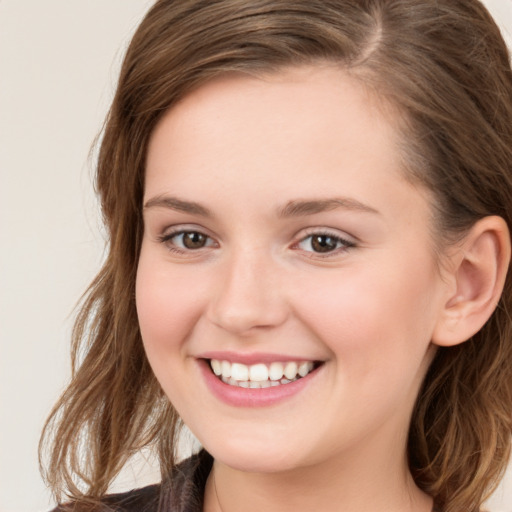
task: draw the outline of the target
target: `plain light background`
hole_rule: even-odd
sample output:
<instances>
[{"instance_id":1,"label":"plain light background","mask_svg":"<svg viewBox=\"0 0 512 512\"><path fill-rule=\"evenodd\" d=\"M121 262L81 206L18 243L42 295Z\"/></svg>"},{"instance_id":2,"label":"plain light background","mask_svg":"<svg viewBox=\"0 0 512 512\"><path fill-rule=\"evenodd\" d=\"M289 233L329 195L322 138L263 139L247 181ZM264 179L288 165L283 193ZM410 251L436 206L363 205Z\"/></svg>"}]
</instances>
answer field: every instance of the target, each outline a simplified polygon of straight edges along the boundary
<instances>
[{"instance_id":1,"label":"plain light background","mask_svg":"<svg viewBox=\"0 0 512 512\"><path fill-rule=\"evenodd\" d=\"M123 52L138 22L153 0L0 0L0 377L0 512L36 512L51 509L51 501L38 473L37 442L45 418L69 376L68 348L74 305L100 266L104 244L96 202L92 189L93 164L88 157L93 140L99 131L113 93ZM145 484L158 478L156 471L139 460L126 469L118 482L119 488ZM487 4L505 31L512 34L512 0L486 0ZM512 512L512 473L489 503L492 512Z\"/></svg>"}]
</instances>

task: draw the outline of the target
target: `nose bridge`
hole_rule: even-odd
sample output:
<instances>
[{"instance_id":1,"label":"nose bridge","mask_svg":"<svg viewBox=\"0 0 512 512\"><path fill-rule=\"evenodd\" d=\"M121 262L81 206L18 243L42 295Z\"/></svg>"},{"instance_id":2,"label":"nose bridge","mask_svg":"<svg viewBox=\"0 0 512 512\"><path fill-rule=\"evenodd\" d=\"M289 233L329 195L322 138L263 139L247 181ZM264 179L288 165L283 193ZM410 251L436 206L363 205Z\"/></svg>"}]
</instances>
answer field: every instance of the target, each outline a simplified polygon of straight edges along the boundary
<instances>
[{"instance_id":1,"label":"nose bridge","mask_svg":"<svg viewBox=\"0 0 512 512\"><path fill-rule=\"evenodd\" d=\"M286 303L281 283L282 272L270 254L264 248L248 247L233 249L223 262L223 268L218 277L216 294L210 305L210 317L213 322L225 330L235 333L242 334L258 327L272 327L281 324L287 316Z\"/></svg>"}]
</instances>

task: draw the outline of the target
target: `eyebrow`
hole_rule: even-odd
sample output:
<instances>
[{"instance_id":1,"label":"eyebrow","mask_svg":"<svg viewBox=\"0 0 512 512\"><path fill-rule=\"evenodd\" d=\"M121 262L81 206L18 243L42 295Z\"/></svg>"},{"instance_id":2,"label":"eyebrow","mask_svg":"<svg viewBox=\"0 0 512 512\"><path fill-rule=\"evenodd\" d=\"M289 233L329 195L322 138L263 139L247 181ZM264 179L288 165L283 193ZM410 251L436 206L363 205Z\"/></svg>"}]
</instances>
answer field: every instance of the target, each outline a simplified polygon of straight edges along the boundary
<instances>
[{"instance_id":1,"label":"eyebrow","mask_svg":"<svg viewBox=\"0 0 512 512\"><path fill-rule=\"evenodd\" d=\"M162 195L149 199L144 205L144 209L155 207L163 207L177 211L187 213L198 215L205 217L212 218L213 215L209 209L195 202L182 200L175 197Z\"/></svg>"},{"instance_id":2,"label":"eyebrow","mask_svg":"<svg viewBox=\"0 0 512 512\"><path fill-rule=\"evenodd\" d=\"M338 208L376 214L380 214L377 210L354 199L348 198L328 198L326 199L296 200L292 200L288 202L282 207L278 209L277 214L279 218L297 217L311 215L333 210ZM144 205L144 209L156 207L162 207L185 213L197 215L209 218L215 217L210 210L204 206L196 202L188 201L171 196L158 195L148 200Z\"/></svg>"},{"instance_id":3,"label":"eyebrow","mask_svg":"<svg viewBox=\"0 0 512 512\"><path fill-rule=\"evenodd\" d=\"M354 199L348 198L337 198L305 200L294 200L290 201L282 208L278 209L278 216L282 218L312 215L315 214L333 210L338 208L376 214L380 214L377 210Z\"/></svg>"}]
</instances>

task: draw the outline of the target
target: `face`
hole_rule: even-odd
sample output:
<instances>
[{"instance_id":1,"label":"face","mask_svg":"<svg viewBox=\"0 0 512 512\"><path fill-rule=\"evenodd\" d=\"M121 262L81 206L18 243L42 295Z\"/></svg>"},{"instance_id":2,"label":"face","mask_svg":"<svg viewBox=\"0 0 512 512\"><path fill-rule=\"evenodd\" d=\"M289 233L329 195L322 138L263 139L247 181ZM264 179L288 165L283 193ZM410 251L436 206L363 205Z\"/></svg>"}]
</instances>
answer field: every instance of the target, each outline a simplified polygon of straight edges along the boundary
<instances>
[{"instance_id":1,"label":"face","mask_svg":"<svg viewBox=\"0 0 512 512\"><path fill-rule=\"evenodd\" d=\"M197 89L165 115L152 136L149 147L144 203L145 229L137 277L137 308L145 350L158 381L186 424L215 458L230 466L249 471L281 471L365 455L388 457L402 457L410 415L418 390L432 356L431 336L443 305L444 286L434 254L428 194L405 181L401 167L396 126L364 88L337 68L309 66L262 78L230 75Z\"/></svg>"}]
</instances>

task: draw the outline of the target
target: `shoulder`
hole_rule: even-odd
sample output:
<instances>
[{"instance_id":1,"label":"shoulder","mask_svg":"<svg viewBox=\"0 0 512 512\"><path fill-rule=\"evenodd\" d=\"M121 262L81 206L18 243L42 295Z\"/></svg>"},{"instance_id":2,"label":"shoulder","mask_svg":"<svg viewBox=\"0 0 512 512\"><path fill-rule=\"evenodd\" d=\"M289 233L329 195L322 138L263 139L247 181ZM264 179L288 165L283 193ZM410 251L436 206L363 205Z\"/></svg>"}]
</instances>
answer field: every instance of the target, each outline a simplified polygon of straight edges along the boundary
<instances>
[{"instance_id":1,"label":"shoulder","mask_svg":"<svg viewBox=\"0 0 512 512\"><path fill-rule=\"evenodd\" d=\"M161 485L155 484L126 492L107 495L102 499L100 504L86 503L71 503L60 505L50 512L156 512L158 507Z\"/></svg>"},{"instance_id":2,"label":"shoulder","mask_svg":"<svg viewBox=\"0 0 512 512\"><path fill-rule=\"evenodd\" d=\"M110 509L121 512L152 512L157 510L160 494L160 484L152 485L123 493L108 495L103 501L106 506Z\"/></svg>"},{"instance_id":3,"label":"shoulder","mask_svg":"<svg viewBox=\"0 0 512 512\"><path fill-rule=\"evenodd\" d=\"M58 506L50 512L156 512L160 510L180 512L202 510L203 496L207 478L213 463L213 459L204 449L200 452L185 460L173 468L168 481L121 493L106 495L99 500L85 501L76 501Z\"/></svg>"}]
</instances>

